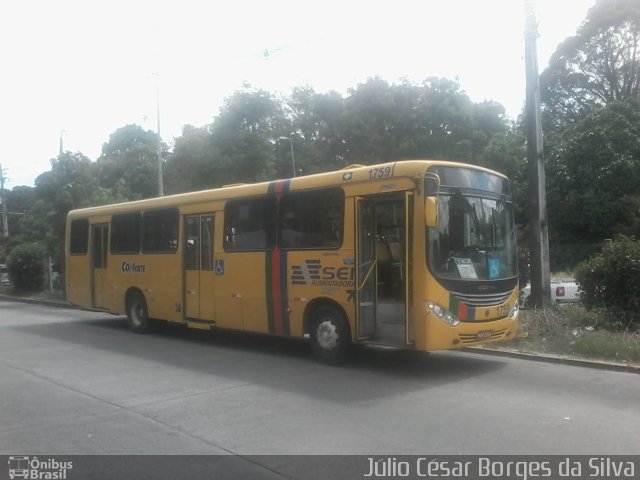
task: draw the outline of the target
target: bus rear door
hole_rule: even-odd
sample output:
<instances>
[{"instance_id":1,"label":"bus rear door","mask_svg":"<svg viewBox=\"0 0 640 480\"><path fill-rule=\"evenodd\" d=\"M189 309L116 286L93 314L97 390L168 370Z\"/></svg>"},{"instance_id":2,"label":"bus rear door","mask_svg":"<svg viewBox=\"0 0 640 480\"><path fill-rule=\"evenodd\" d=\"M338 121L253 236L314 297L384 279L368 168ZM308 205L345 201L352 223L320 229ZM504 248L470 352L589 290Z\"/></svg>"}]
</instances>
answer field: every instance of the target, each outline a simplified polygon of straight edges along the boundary
<instances>
[{"instance_id":1,"label":"bus rear door","mask_svg":"<svg viewBox=\"0 0 640 480\"><path fill-rule=\"evenodd\" d=\"M209 214L185 216L184 255L184 295L185 317L194 319L215 320L214 269L213 264L213 248L214 214Z\"/></svg>"},{"instance_id":2,"label":"bus rear door","mask_svg":"<svg viewBox=\"0 0 640 480\"><path fill-rule=\"evenodd\" d=\"M99 309L106 308L105 289L107 285L107 268L109 228L107 224L94 224L91 229L92 261L92 306Z\"/></svg>"}]
</instances>

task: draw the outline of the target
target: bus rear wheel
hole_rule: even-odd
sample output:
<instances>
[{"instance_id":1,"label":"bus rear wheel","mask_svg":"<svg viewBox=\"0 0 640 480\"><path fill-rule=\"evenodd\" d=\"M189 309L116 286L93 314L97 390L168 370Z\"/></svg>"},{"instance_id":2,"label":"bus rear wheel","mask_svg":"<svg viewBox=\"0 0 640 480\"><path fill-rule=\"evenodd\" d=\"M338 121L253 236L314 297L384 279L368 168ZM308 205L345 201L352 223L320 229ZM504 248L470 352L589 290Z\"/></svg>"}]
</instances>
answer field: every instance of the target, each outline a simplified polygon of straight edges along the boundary
<instances>
[{"instance_id":1,"label":"bus rear wheel","mask_svg":"<svg viewBox=\"0 0 640 480\"><path fill-rule=\"evenodd\" d=\"M147 305L144 296L139 292L135 292L130 294L127 300L127 316L129 328L134 332L139 333L146 333L149 329L149 322Z\"/></svg>"},{"instance_id":2,"label":"bus rear wheel","mask_svg":"<svg viewBox=\"0 0 640 480\"><path fill-rule=\"evenodd\" d=\"M326 305L320 307L314 311L312 317L310 337L312 350L317 359L324 363L333 364L338 364L343 362L347 356L351 342L351 335L343 315L337 308Z\"/></svg>"}]
</instances>

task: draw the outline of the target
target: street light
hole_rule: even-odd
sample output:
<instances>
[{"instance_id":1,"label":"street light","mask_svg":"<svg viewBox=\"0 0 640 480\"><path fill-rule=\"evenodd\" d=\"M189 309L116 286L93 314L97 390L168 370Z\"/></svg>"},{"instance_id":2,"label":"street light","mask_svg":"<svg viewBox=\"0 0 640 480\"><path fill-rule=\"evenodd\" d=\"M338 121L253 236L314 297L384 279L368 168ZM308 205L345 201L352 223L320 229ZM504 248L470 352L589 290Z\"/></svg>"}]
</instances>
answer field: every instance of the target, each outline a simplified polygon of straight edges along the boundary
<instances>
[{"instance_id":1,"label":"street light","mask_svg":"<svg viewBox=\"0 0 640 480\"><path fill-rule=\"evenodd\" d=\"M296 174L293 145L292 138L283 136L279 137L279 140L287 140L290 142L291 150L291 155L293 172L293 176L295 179Z\"/></svg>"},{"instance_id":2,"label":"street light","mask_svg":"<svg viewBox=\"0 0 640 480\"><path fill-rule=\"evenodd\" d=\"M9 236L8 227L8 219L7 214L8 216L4 184L5 178L3 169L0 163L0 201L2 209L2 234L5 238Z\"/></svg>"},{"instance_id":3,"label":"street light","mask_svg":"<svg viewBox=\"0 0 640 480\"><path fill-rule=\"evenodd\" d=\"M160 103L159 80L159 74L160 73L156 72L153 74L156 78L156 95L157 117L157 153L158 175L158 196L161 197L163 196L163 183L162 160L162 144L160 128Z\"/></svg>"}]
</instances>

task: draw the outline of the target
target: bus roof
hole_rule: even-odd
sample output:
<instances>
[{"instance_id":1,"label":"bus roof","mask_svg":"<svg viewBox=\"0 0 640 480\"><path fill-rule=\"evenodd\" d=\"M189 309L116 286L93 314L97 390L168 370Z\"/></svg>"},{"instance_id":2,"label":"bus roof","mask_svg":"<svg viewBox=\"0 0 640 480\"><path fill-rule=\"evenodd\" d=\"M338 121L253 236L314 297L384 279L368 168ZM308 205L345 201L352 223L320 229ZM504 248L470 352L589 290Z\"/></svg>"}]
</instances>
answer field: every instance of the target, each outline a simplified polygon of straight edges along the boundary
<instances>
[{"instance_id":1,"label":"bus roof","mask_svg":"<svg viewBox=\"0 0 640 480\"><path fill-rule=\"evenodd\" d=\"M477 169L505 178L501 173L475 165L439 160L406 160L372 165L351 165L339 170L297 177L291 180L290 191L336 186L402 177L409 177L416 178L423 177L429 167L438 165ZM222 200L240 197L247 197L265 195L269 193L268 188L272 181L250 184L232 184L217 188L134 201L73 210L69 212L69 217L80 217L129 211L133 209L141 210L170 207L208 201ZM379 177L375 176L377 172L381 172ZM386 175L386 171L390 171L391 175Z\"/></svg>"}]
</instances>

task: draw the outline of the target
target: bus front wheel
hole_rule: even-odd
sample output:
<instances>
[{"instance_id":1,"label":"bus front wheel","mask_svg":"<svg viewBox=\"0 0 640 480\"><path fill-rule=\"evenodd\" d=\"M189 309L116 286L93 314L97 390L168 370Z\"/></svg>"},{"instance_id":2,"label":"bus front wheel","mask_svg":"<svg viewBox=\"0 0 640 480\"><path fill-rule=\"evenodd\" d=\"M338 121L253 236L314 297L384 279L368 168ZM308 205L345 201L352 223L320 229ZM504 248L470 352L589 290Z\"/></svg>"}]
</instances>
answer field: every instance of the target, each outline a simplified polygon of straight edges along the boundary
<instances>
[{"instance_id":1,"label":"bus front wheel","mask_svg":"<svg viewBox=\"0 0 640 480\"><path fill-rule=\"evenodd\" d=\"M149 328L149 322L147 305L144 296L139 292L134 292L128 297L127 304L127 316L129 328L136 333L145 333Z\"/></svg>"},{"instance_id":2,"label":"bus front wheel","mask_svg":"<svg viewBox=\"0 0 640 480\"><path fill-rule=\"evenodd\" d=\"M334 364L341 363L346 357L350 347L351 340L350 332L344 317L340 311L334 307L326 305L320 307L313 313L312 320L312 326L310 334L311 345L313 352L317 359L325 363Z\"/></svg>"}]
</instances>

